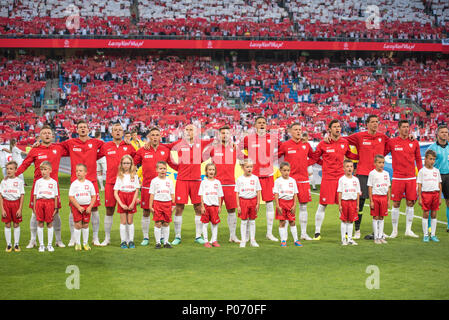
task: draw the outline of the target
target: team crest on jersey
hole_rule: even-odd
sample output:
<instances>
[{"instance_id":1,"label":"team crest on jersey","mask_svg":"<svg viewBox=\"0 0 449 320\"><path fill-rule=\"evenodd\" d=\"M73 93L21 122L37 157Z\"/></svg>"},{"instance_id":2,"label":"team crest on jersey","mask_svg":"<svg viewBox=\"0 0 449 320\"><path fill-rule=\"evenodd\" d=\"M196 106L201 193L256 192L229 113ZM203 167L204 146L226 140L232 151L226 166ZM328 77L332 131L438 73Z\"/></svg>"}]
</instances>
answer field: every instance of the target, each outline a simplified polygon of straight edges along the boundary
<instances>
[{"instance_id":1,"label":"team crest on jersey","mask_svg":"<svg viewBox=\"0 0 449 320\"><path fill-rule=\"evenodd\" d=\"M92 148L93 145L92 144L88 144L88 147L91 148Z\"/></svg>"},{"instance_id":2,"label":"team crest on jersey","mask_svg":"<svg viewBox=\"0 0 449 320\"><path fill-rule=\"evenodd\" d=\"M53 184L49 184L48 186L51 190L53 188Z\"/></svg>"},{"instance_id":3,"label":"team crest on jersey","mask_svg":"<svg viewBox=\"0 0 449 320\"><path fill-rule=\"evenodd\" d=\"M90 188L88 187L90 186L86 185L84 186L85 190L88 190Z\"/></svg>"},{"instance_id":4,"label":"team crest on jersey","mask_svg":"<svg viewBox=\"0 0 449 320\"><path fill-rule=\"evenodd\" d=\"M342 150L344 147L344 145L342 143L341 146Z\"/></svg>"},{"instance_id":5,"label":"team crest on jersey","mask_svg":"<svg viewBox=\"0 0 449 320\"><path fill-rule=\"evenodd\" d=\"M293 183L289 183L289 187L292 188L293 187Z\"/></svg>"},{"instance_id":6,"label":"team crest on jersey","mask_svg":"<svg viewBox=\"0 0 449 320\"><path fill-rule=\"evenodd\" d=\"M302 147L305 151L306 147L304 144Z\"/></svg>"},{"instance_id":7,"label":"team crest on jersey","mask_svg":"<svg viewBox=\"0 0 449 320\"><path fill-rule=\"evenodd\" d=\"M413 144L411 143L409 145L411 149L413 146Z\"/></svg>"},{"instance_id":8,"label":"team crest on jersey","mask_svg":"<svg viewBox=\"0 0 449 320\"><path fill-rule=\"evenodd\" d=\"M126 151L127 151L127 147L124 147L123 150Z\"/></svg>"},{"instance_id":9,"label":"team crest on jersey","mask_svg":"<svg viewBox=\"0 0 449 320\"><path fill-rule=\"evenodd\" d=\"M253 181L252 179L250 182L251 185L254 185L255 183L254 179Z\"/></svg>"},{"instance_id":10,"label":"team crest on jersey","mask_svg":"<svg viewBox=\"0 0 449 320\"><path fill-rule=\"evenodd\" d=\"M170 187L170 183L168 182L166 182L166 186L169 187ZM178 198L179 198L179 197L178 196Z\"/></svg>"},{"instance_id":11,"label":"team crest on jersey","mask_svg":"<svg viewBox=\"0 0 449 320\"><path fill-rule=\"evenodd\" d=\"M14 182L13 185L14 187L18 187L18 182Z\"/></svg>"},{"instance_id":12,"label":"team crest on jersey","mask_svg":"<svg viewBox=\"0 0 449 320\"><path fill-rule=\"evenodd\" d=\"M356 186L357 184L357 182L355 181L353 181L353 186Z\"/></svg>"},{"instance_id":13,"label":"team crest on jersey","mask_svg":"<svg viewBox=\"0 0 449 320\"><path fill-rule=\"evenodd\" d=\"M382 138L378 138L379 143L382 142Z\"/></svg>"},{"instance_id":14,"label":"team crest on jersey","mask_svg":"<svg viewBox=\"0 0 449 320\"><path fill-rule=\"evenodd\" d=\"M437 172L433 172L433 176L436 177L437 177Z\"/></svg>"},{"instance_id":15,"label":"team crest on jersey","mask_svg":"<svg viewBox=\"0 0 449 320\"><path fill-rule=\"evenodd\" d=\"M217 189L218 189L218 184L214 184L214 188Z\"/></svg>"},{"instance_id":16,"label":"team crest on jersey","mask_svg":"<svg viewBox=\"0 0 449 320\"><path fill-rule=\"evenodd\" d=\"M163 155L166 153L163 151L160 152L162 156Z\"/></svg>"},{"instance_id":17,"label":"team crest on jersey","mask_svg":"<svg viewBox=\"0 0 449 320\"><path fill-rule=\"evenodd\" d=\"M57 150L53 150L51 151L55 154L57 154Z\"/></svg>"}]
</instances>

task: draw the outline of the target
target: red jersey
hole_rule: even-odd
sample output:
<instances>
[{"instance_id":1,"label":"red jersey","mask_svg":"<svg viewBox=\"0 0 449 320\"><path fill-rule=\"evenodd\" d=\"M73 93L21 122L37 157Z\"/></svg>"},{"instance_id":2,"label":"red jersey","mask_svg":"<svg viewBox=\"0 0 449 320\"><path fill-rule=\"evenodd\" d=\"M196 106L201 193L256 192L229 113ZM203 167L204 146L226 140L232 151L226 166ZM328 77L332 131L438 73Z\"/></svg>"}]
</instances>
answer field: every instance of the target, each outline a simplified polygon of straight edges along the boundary
<instances>
[{"instance_id":1,"label":"red jersey","mask_svg":"<svg viewBox=\"0 0 449 320\"><path fill-rule=\"evenodd\" d=\"M416 179L415 163L419 171L422 167L422 162L419 143L416 140L404 139L400 137L396 137L389 140L386 146L385 155L391 152L392 158L393 178L406 179Z\"/></svg>"},{"instance_id":2,"label":"red jersey","mask_svg":"<svg viewBox=\"0 0 449 320\"><path fill-rule=\"evenodd\" d=\"M243 141L243 149L248 151L248 156L254 163L253 174L259 177L265 177L273 175L274 150L277 143L274 137L270 136L270 133L263 136L259 136L258 134L252 134L245 137Z\"/></svg>"},{"instance_id":3,"label":"red jersey","mask_svg":"<svg viewBox=\"0 0 449 320\"><path fill-rule=\"evenodd\" d=\"M205 149L210 142L209 140L195 140L193 144L189 144L185 139L181 139L173 143L166 145L171 151L176 151L178 154L178 160L177 164L178 168L177 180L201 180L201 170L202 156Z\"/></svg>"},{"instance_id":4,"label":"red jersey","mask_svg":"<svg viewBox=\"0 0 449 320\"><path fill-rule=\"evenodd\" d=\"M127 154L134 158L136 153L135 148L130 144L128 144L123 141L117 146L114 141L109 141L111 142L104 143L100 149L99 148L98 158L106 157L107 168L106 173L106 184L115 184L118 172L118 168L121 160L123 156Z\"/></svg>"},{"instance_id":5,"label":"red jersey","mask_svg":"<svg viewBox=\"0 0 449 320\"><path fill-rule=\"evenodd\" d=\"M168 163L172 168L176 170L177 166L172 163L170 156L170 150L163 145L159 145L155 150L152 146L149 151L141 147L135 154L134 159L135 165L142 165L142 177L143 175L142 187L150 188L151 183L152 179L158 176L156 169L156 165L158 161L164 161Z\"/></svg>"},{"instance_id":6,"label":"red jersey","mask_svg":"<svg viewBox=\"0 0 449 320\"><path fill-rule=\"evenodd\" d=\"M220 181L222 185L235 185L235 166L237 162L237 159L241 159L245 156L239 152L238 147L232 144L228 145L224 145L221 143L217 145L211 145L205 150L203 159L206 160L210 158L215 165L217 170L216 179Z\"/></svg>"},{"instance_id":7,"label":"red jersey","mask_svg":"<svg viewBox=\"0 0 449 320\"><path fill-rule=\"evenodd\" d=\"M350 149L349 145L346 139L340 138L335 141L331 139L329 143L322 141L318 144L316 150L313 155L314 160L317 161L321 157L323 161L322 168L322 178L329 180L337 180L344 175L343 163L345 158L345 156L350 159L356 160L358 159L357 155L353 154Z\"/></svg>"},{"instance_id":8,"label":"red jersey","mask_svg":"<svg viewBox=\"0 0 449 320\"><path fill-rule=\"evenodd\" d=\"M278 158L284 156L284 161L289 162L291 167L290 176L298 182L305 182L309 180L308 167L316 162L313 157L314 153L312 148L308 142L307 143L301 142L303 141L295 142L292 138L280 145L278 153Z\"/></svg>"},{"instance_id":9,"label":"red jersey","mask_svg":"<svg viewBox=\"0 0 449 320\"><path fill-rule=\"evenodd\" d=\"M40 164L45 161L49 161L52 166L52 171L50 177L56 181L58 181L58 176L60 161L62 157L70 155L64 148L57 144L50 144L49 146L45 146L41 144L37 147L31 149L27 155L23 162L19 167L15 175L18 176L24 172L33 162L35 167L34 174L34 179L33 184L39 179L43 177L40 170Z\"/></svg>"},{"instance_id":10,"label":"red jersey","mask_svg":"<svg viewBox=\"0 0 449 320\"><path fill-rule=\"evenodd\" d=\"M86 179L94 183L97 183L97 175L96 171L97 165L96 161L99 159L98 154L98 150L103 146L104 142L101 140L92 138L87 140L84 142L77 138L73 138L60 143L70 155L71 165L71 182L77 179L76 176L76 164L84 164L87 168L87 172Z\"/></svg>"},{"instance_id":11,"label":"red jersey","mask_svg":"<svg viewBox=\"0 0 449 320\"><path fill-rule=\"evenodd\" d=\"M359 132L351 135L347 137L345 137L349 144L355 146L359 157L359 161L357 165L357 175L364 175L368 176L371 171L375 169L374 161L374 157L379 154L384 156L386 144L389 142L389 137L382 133L377 133L373 135L367 132Z\"/></svg>"}]
</instances>

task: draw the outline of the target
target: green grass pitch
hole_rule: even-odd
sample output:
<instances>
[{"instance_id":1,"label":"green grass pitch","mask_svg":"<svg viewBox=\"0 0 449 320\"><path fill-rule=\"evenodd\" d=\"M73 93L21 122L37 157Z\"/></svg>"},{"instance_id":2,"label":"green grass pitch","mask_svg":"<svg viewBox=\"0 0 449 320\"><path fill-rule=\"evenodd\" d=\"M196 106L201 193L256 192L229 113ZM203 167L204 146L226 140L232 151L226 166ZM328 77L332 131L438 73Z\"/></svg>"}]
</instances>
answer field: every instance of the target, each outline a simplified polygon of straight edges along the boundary
<instances>
[{"instance_id":1,"label":"green grass pitch","mask_svg":"<svg viewBox=\"0 0 449 320\"><path fill-rule=\"evenodd\" d=\"M37 249L25 249L29 239L29 219L31 212L28 206L33 169L29 168L25 176L27 183L20 244L22 249L20 253L6 253L3 248L0 253L0 267L1 299L189 299L245 299L249 300L266 299L449 299L449 235L446 231L446 225L439 223L437 233L441 243L423 243L421 221L415 217L412 229L421 237L417 239L404 238L405 216L401 215L398 238L390 240L387 245L376 245L372 241L358 240L359 246L341 247L340 242L340 226L336 206L328 207L323 225L321 241L303 241L304 247L294 247L290 231L287 248L281 248L279 244L265 239L266 223L264 205L260 210L256 223L257 229L256 239L261 248L242 248L228 242L229 233L227 225L226 212L222 214L218 234L218 240L222 247L208 249L194 243L194 216L192 206L185 207L182 232L183 242L173 249L154 250L153 221L150 227L150 247L141 247L141 209L135 216L135 239L137 249L119 249L119 216L115 213L112 234L112 245L104 248L93 247L91 252L75 252L74 248L55 248L55 252L39 253ZM68 198L69 176L60 174L63 209L61 213L63 242L67 245L70 235L68 224ZM80 274L80 289L70 289L66 288L66 280L72 274L66 273L67 267L72 265L78 266ZM313 202L308 205L309 216L308 233L312 236L314 232L314 220L318 199L318 195L313 195ZM379 288L368 289L366 285L374 275L366 270L371 265L378 266ZM371 218L366 207L361 229L363 236L372 231ZM100 242L104 239L103 223L105 210L103 205L100 209ZM386 217L385 233L391 234L391 217ZM446 221L444 204L438 215L438 221ZM0 243L5 245L3 226L0 235ZM174 238L174 227L171 223L170 240ZM278 238L278 221L274 227L274 233ZM420 207L416 206L415 215L421 215ZM240 222L236 231L240 239Z\"/></svg>"}]
</instances>

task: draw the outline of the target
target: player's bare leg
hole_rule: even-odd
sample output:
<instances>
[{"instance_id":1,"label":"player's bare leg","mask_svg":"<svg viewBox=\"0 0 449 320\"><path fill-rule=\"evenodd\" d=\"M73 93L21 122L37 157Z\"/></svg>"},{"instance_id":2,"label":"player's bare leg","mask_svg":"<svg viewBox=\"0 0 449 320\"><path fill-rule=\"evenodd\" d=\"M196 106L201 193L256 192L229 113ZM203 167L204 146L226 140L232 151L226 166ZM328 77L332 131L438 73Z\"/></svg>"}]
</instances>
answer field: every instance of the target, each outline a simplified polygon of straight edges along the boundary
<instances>
[{"instance_id":1,"label":"player's bare leg","mask_svg":"<svg viewBox=\"0 0 449 320\"><path fill-rule=\"evenodd\" d=\"M111 240L111 231L113 223L113 216L115 209L115 207L106 207L106 213L104 221L105 239L101 244L101 246L106 246L110 244Z\"/></svg>"},{"instance_id":2,"label":"player's bare leg","mask_svg":"<svg viewBox=\"0 0 449 320\"><path fill-rule=\"evenodd\" d=\"M272 241L280 241L275 237L274 237L272 232L273 228L273 225L275 216L274 205L273 201L270 201L266 202L266 213L267 225L267 229L266 238Z\"/></svg>"},{"instance_id":3,"label":"player's bare leg","mask_svg":"<svg viewBox=\"0 0 449 320\"><path fill-rule=\"evenodd\" d=\"M418 238L418 235L417 235L413 232L411 228L412 226L414 215L414 207L415 201L411 200L407 200L406 205L406 228L405 235L408 236L415 238Z\"/></svg>"},{"instance_id":4,"label":"player's bare leg","mask_svg":"<svg viewBox=\"0 0 449 320\"><path fill-rule=\"evenodd\" d=\"M182 216L184 209L185 204L176 204L174 220L175 238L171 244L174 245L178 245L180 242L181 244L181 234L182 220Z\"/></svg>"},{"instance_id":5,"label":"player's bare leg","mask_svg":"<svg viewBox=\"0 0 449 320\"><path fill-rule=\"evenodd\" d=\"M143 240L141 243L142 246L146 246L149 245L149 235L150 221L151 223L150 216L150 210L148 209L143 209L143 214L141 222L142 229L143 235Z\"/></svg>"},{"instance_id":6,"label":"player's bare leg","mask_svg":"<svg viewBox=\"0 0 449 320\"><path fill-rule=\"evenodd\" d=\"M235 209L229 209L228 212L227 223L228 221L228 226L230 234L229 242L241 243L239 242L241 241L237 238L236 233L237 222L237 218L236 214Z\"/></svg>"},{"instance_id":7,"label":"player's bare leg","mask_svg":"<svg viewBox=\"0 0 449 320\"><path fill-rule=\"evenodd\" d=\"M200 244L203 245L205 244L205 241L202 236L203 226L202 222L201 221L201 204L199 203L200 204L195 204L193 205L195 213L195 221L196 231L195 242Z\"/></svg>"}]
</instances>

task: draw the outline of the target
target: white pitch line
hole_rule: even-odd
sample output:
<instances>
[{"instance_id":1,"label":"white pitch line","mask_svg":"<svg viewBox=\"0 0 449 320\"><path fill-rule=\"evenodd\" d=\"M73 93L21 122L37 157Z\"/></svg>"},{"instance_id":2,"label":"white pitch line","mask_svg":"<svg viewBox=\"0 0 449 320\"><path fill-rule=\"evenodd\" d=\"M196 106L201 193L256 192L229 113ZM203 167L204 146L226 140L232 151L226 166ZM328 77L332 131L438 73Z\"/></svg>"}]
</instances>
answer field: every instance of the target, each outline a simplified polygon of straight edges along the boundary
<instances>
[{"instance_id":1,"label":"white pitch line","mask_svg":"<svg viewBox=\"0 0 449 320\"><path fill-rule=\"evenodd\" d=\"M447 222L445 222L437 220L437 224L438 223L442 224L447 225ZM422 217L415 215L414 214L414 218L417 218L422 220ZM311 194L318 195L319 197L319 193L311 192ZM406 214L404 212L400 212L400 214L405 216ZM369 207L369 205L367 204L363 205L366 207ZM389 212L392 212L390 211L392 210L388 209Z\"/></svg>"}]
</instances>

